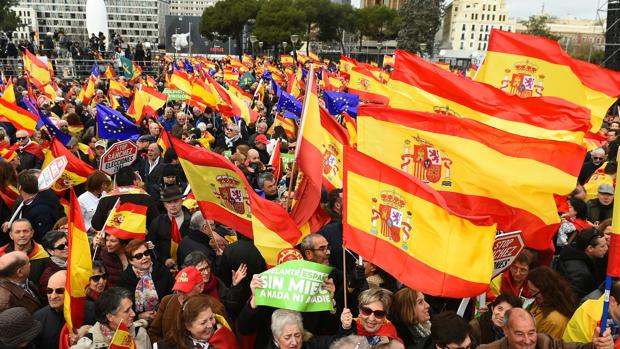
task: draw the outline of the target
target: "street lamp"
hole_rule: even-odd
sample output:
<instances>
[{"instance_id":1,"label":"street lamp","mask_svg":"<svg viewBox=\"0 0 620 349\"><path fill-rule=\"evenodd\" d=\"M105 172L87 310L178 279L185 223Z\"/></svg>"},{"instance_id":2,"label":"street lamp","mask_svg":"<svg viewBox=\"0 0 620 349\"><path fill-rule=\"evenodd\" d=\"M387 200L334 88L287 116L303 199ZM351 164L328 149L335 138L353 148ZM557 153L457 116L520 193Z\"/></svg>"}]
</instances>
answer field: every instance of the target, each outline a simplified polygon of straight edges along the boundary
<instances>
[{"instance_id":1,"label":"street lamp","mask_svg":"<svg viewBox=\"0 0 620 349\"><path fill-rule=\"evenodd\" d=\"M296 44L299 40L299 35L293 34L290 37L293 48L293 51L295 62L297 62L296 45Z\"/></svg>"},{"instance_id":2,"label":"street lamp","mask_svg":"<svg viewBox=\"0 0 620 349\"><path fill-rule=\"evenodd\" d=\"M261 41L258 43L260 48L260 53L262 57L263 55L263 49L262 51L264 43Z\"/></svg>"},{"instance_id":3,"label":"street lamp","mask_svg":"<svg viewBox=\"0 0 620 349\"><path fill-rule=\"evenodd\" d=\"M256 59L255 48L255 43L258 41L256 36L255 35L251 35L249 40L250 40L251 45L252 49L252 54Z\"/></svg>"},{"instance_id":4,"label":"street lamp","mask_svg":"<svg viewBox=\"0 0 620 349\"><path fill-rule=\"evenodd\" d=\"M285 54L286 53L286 49L288 45L288 42L287 41L283 41L282 43L283 49Z\"/></svg>"},{"instance_id":5,"label":"street lamp","mask_svg":"<svg viewBox=\"0 0 620 349\"><path fill-rule=\"evenodd\" d=\"M380 66L380 60L381 50L383 46L383 43L379 41L376 44L378 50L377 65Z\"/></svg>"}]
</instances>

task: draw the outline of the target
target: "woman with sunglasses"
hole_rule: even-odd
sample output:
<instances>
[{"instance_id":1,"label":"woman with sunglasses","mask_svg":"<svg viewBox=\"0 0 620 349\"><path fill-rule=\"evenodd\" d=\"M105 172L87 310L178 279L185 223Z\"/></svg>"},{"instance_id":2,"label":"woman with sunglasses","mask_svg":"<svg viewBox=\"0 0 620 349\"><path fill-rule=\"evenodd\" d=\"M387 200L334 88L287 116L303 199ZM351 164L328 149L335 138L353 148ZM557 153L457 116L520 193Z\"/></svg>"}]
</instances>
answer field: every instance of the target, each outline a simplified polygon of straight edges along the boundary
<instances>
[{"instance_id":1,"label":"woman with sunglasses","mask_svg":"<svg viewBox=\"0 0 620 349\"><path fill-rule=\"evenodd\" d=\"M92 268L93 274L89 279L89 283L86 289L87 300L96 301L101 293L105 290L107 285L108 275L104 265L101 261L94 260L92 264Z\"/></svg>"},{"instance_id":2,"label":"woman with sunglasses","mask_svg":"<svg viewBox=\"0 0 620 349\"><path fill-rule=\"evenodd\" d=\"M380 345L389 344L391 348L399 347L404 348L403 341L399 338L395 327L386 317L392 301L392 292L382 288L372 288L361 292L358 298L359 312L359 318L355 319L355 329L357 334L366 338L370 346L374 348Z\"/></svg>"},{"instance_id":3,"label":"woman with sunglasses","mask_svg":"<svg viewBox=\"0 0 620 349\"><path fill-rule=\"evenodd\" d=\"M529 299L533 299L532 305L529 309L530 313L534 316L536 327L538 333L544 333L557 338L562 338L563 333L569 320L576 309L575 299L570 286L566 280L558 273L545 265L531 270L528 276Z\"/></svg>"},{"instance_id":4,"label":"woman with sunglasses","mask_svg":"<svg viewBox=\"0 0 620 349\"><path fill-rule=\"evenodd\" d=\"M39 285L40 294L43 295L47 287L48 280L52 275L61 270L66 270L67 266L68 252L68 242L66 232L61 230L51 230L45 234L41 242L43 246L50 256L49 261L45 267L39 279Z\"/></svg>"},{"instance_id":5,"label":"woman with sunglasses","mask_svg":"<svg viewBox=\"0 0 620 349\"><path fill-rule=\"evenodd\" d=\"M126 269L120 274L119 285L133 292L135 301L135 311L140 319L144 319L150 322L153 320L161 299L165 296L172 293L172 288L174 284L174 279L168 268L160 261L153 261L146 241L134 239L129 242L125 248L125 252L131 266Z\"/></svg>"}]
</instances>

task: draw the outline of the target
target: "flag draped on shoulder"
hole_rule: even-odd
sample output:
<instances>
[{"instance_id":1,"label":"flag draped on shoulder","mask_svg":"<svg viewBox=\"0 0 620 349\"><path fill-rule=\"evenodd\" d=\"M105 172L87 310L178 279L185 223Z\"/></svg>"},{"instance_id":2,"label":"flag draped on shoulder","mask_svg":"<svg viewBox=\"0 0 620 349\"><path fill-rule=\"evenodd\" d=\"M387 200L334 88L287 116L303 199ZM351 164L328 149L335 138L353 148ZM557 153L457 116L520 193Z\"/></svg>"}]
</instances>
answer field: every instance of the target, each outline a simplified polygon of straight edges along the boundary
<instances>
[{"instance_id":1,"label":"flag draped on shoulder","mask_svg":"<svg viewBox=\"0 0 620 349\"><path fill-rule=\"evenodd\" d=\"M135 141L140 137L140 131L136 125L131 121L129 120L119 112L102 104L96 104L97 116L97 133L99 138L123 140L129 139Z\"/></svg>"},{"instance_id":2,"label":"flag draped on shoulder","mask_svg":"<svg viewBox=\"0 0 620 349\"><path fill-rule=\"evenodd\" d=\"M541 37L506 32L492 29L487 52L485 60L480 68L476 79L494 86L510 94L527 97L556 96L588 108L592 113L592 132L599 130L608 109L620 95L620 73L612 71L584 62L573 59L562 49L558 42Z\"/></svg>"},{"instance_id":3,"label":"flag draped on shoulder","mask_svg":"<svg viewBox=\"0 0 620 349\"><path fill-rule=\"evenodd\" d=\"M54 159L64 155L67 159L68 163L60 179L59 179L52 185L52 189L56 191L62 191L83 183L86 182L88 176L95 171L92 167L77 157L71 152L57 139L53 139L49 148L46 152L42 168L44 168Z\"/></svg>"},{"instance_id":4,"label":"flag draped on shoulder","mask_svg":"<svg viewBox=\"0 0 620 349\"><path fill-rule=\"evenodd\" d=\"M135 239L144 240L146 235L146 216L148 207L146 206L128 202L121 203L118 199L105 224L103 231L120 239L128 240Z\"/></svg>"},{"instance_id":5,"label":"flag draped on shoulder","mask_svg":"<svg viewBox=\"0 0 620 349\"><path fill-rule=\"evenodd\" d=\"M581 144L585 134L591 127L589 110L585 108L556 97L545 97L534 99L526 99L508 95L489 85L461 78L413 54L397 49L396 66L388 83L395 95L390 100L390 106L395 108L434 113L439 117L443 115L451 115L475 120L510 133L537 138L553 140L563 140Z\"/></svg>"},{"instance_id":6,"label":"flag draped on shoulder","mask_svg":"<svg viewBox=\"0 0 620 349\"><path fill-rule=\"evenodd\" d=\"M457 211L489 215L495 219L500 230L507 231L522 230L526 246L538 249L547 249L558 227L559 219L553 194L565 195L573 190L585 155L585 148L575 143L529 138L508 133L471 120L448 115L439 118L434 114L367 105L360 107L358 117L358 150L418 178L427 183L442 194L450 207Z\"/></svg>"},{"instance_id":7,"label":"flag draped on shoulder","mask_svg":"<svg viewBox=\"0 0 620 349\"><path fill-rule=\"evenodd\" d=\"M64 300L64 315L69 332L72 333L74 329L76 330L84 324L86 293L86 288L89 283L89 279L92 274L92 261L89 242L80 206L74 191L70 189L70 204L68 220L68 236L67 234L68 246L67 275Z\"/></svg>"},{"instance_id":8,"label":"flag draped on shoulder","mask_svg":"<svg viewBox=\"0 0 620 349\"><path fill-rule=\"evenodd\" d=\"M474 296L485 291L493 271L493 246L496 228L489 216L478 217L462 215L451 210L442 196L419 180L354 150L349 147L345 152L345 174L343 218L343 237L346 247L358 253L367 260L381 268L408 286L426 294L458 298Z\"/></svg>"}]
</instances>

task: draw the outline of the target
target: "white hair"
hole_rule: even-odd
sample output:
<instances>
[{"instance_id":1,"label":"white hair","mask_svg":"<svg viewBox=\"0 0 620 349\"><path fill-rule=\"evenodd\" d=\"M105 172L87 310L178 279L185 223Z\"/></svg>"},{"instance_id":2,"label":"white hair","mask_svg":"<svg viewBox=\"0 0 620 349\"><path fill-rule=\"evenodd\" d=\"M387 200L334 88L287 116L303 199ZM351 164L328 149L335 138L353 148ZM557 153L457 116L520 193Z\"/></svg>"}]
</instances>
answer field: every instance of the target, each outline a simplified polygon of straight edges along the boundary
<instances>
[{"instance_id":1,"label":"white hair","mask_svg":"<svg viewBox=\"0 0 620 349\"><path fill-rule=\"evenodd\" d=\"M605 155L605 150L602 148L597 148L591 151L591 155Z\"/></svg>"},{"instance_id":2,"label":"white hair","mask_svg":"<svg viewBox=\"0 0 620 349\"><path fill-rule=\"evenodd\" d=\"M272 334L274 338L279 338L285 326L290 325L297 325L302 333L304 329L303 326L303 322L301 314L299 312L285 309L278 309L273 312L271 319L271 328Z\"/></svg>"}]
</instances>

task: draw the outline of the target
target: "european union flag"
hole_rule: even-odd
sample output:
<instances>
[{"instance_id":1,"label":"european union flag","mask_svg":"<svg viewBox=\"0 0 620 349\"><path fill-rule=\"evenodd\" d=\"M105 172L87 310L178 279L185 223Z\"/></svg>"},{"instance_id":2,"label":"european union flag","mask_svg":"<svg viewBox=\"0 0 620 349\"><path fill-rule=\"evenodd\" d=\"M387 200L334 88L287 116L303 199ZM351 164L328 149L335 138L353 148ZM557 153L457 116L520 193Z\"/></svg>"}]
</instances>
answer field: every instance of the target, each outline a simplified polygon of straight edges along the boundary
<instances>
[{"instance_id":1,"label":"european union flag","mask_svg":"<svg viewBox=\"0 0 620 349\"><path fill-rule=\"evenodd\" d=\"M193 65L186 59L184 61L184 68L187 73L192 74L194 73Z\"/></svg>"},{"instance_id":2,"label":"european union flag","mask_svg":"<svg viewBox=\"0 0 620 349\"><path fill-rule=\"evenodd\" d=\"M265 69L262 74L261 79L266 80L272 80L272 74L270 70Z\"/></svg>"},{"instance_id":3,"label":"european union flag","mask_svg":"<svg viewBox=\"0 0 620 349\"><path fill-rule=\"evenodd\" d=\"M70 134L65 133L59 130L52 122L46 114L40 112L39 119L46 128L50 135L58 140L66 146L72 138Z\"/></svg>"},{"instance_id":4,"label":"european union flag","mask_svg":"<svg viewBox=\"0 0 620 349\"><path fill-rule=\"evenodd\" d=\"M99 71L99 67L97 63L94 63L90 70L91 74L96 78L99 78L100 73Z\"/></svg>"},{"instance_id":5,"label":"european union flag","mask_svg":"<svg viewBox=\"0 0 620 349\"><path fill-rule=\"evenodd\" d=\"M283 117L295 120L297 124L299 124L300 118L300 116L293 113L287 110L285 110L283 114Z\"/></svg>"},{"instance_id":6,"label":"european union flag","mask_svg":"<svg viewBox=\"0 0 620 349\"><path fill-rule=\"evenodd\" d=\"M299 116L301 115L302 111L302 103L294 97L286 92L282 90L280 90L279 98L277 108L278 112L284 109L289 111Z\"/></svg>"},{"instance_id":7,"label":"european union flag","mask_svg":"<svg viewBox=\"0 0 620 349\"><path fill-rule=\"evenodd\" d=\"M281 89L278 85L274 80L271 80L271 86L273 93L279 96L280 95L280 91Z\"/></svg>"},{"instance_id":8,"label":"european union flag","mask_svg":"<svg viewBox=\"0 0 620 349\"><path fill-rule=\"evenodd\" d=\"M333 115L337 115L346 112L353 117L357 117L357 108L359 104L359 95L340 92L328 91L324 91L323 94L326 106L329 112Z\"/></svg>"},{"instance_id":9,"label":"european union flag","mask_svg":"<svg viewBox=\"0 0 620 349\"><path fill-rule=\"evenodd\" d=\"M42 115L43 114L32 97L28 97L24 96L22 99L24 105L27 110L33 114L34 114L40 117L38 119L36 128L39 129L44 125L41 114Z\"/></svg>"},{"instance_id":10,"label":"european union flag","mask_svg":"<svg viewBox=\"0 0 620 349\"><path fill-rule=\"evenodd\" d=\"M97 129L99 138L123 140L129 139L135 141L140 137L140 132L137 126L117 111L111 108L101 104L96 104L97 114Z\"/></svg>"}]
</instances>

